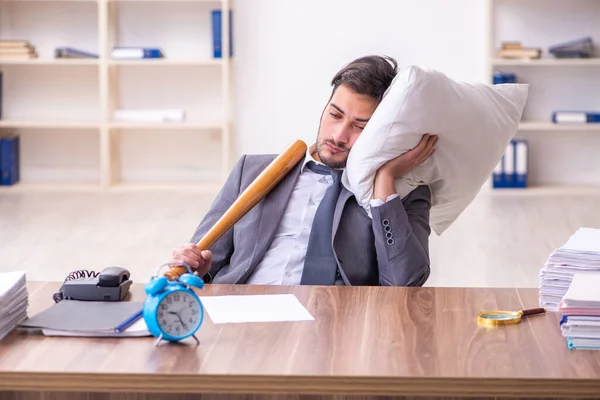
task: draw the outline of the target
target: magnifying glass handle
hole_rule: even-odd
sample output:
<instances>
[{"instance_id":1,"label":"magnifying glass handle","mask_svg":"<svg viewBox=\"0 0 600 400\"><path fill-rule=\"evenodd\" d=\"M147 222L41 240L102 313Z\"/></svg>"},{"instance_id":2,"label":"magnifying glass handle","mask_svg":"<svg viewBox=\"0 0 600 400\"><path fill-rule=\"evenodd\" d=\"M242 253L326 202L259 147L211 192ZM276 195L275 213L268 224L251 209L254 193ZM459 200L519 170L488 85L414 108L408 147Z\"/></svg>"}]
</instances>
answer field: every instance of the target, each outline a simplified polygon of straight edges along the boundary
<instances>
[{"instance_id":1,"label":"magnifying glass handle","mask_svg":"<svg viewBox=\"0 0 600 400\"><path fill-rule=\"evenodd\" d=\"M534 308L532 309L522 310L522 316L536 315L540 314L544 314L546 311L546 309L544 308Z\"/></svg>"}]
</instances>

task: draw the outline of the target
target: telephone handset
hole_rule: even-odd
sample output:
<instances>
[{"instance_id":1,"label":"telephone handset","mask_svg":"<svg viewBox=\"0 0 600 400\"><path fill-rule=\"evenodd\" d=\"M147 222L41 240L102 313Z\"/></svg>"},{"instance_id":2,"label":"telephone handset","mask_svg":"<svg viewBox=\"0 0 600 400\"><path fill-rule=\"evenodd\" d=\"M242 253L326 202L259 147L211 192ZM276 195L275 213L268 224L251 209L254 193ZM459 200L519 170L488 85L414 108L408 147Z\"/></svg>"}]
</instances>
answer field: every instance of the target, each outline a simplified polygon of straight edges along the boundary
<instances>
[{"instance_id":1,"label":"telephone handset","mask_svg":"<svg viewBox=\"0 0 600 400\"><path fill-rule=\"evenodd\" d=\"M124 300L128 293L132 282L130 278L130 273L126 268L112 266L106 268L99 272L84 270L73 271L68 275L59 291L53 295L55 302L63 300L106 301L119 301Z\"/></svg>"}]
</instances>

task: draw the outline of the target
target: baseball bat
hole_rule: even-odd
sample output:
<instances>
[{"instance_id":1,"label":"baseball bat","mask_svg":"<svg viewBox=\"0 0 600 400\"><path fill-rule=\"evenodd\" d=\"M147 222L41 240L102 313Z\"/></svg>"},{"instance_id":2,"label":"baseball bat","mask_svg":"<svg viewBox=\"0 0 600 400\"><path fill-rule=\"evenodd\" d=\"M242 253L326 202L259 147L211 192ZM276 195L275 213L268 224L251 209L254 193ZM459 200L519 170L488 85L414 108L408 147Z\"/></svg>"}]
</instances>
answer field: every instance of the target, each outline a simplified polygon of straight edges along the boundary
<instances>
[{"instance_id":1,"label":"baseball bat","mask_svg":"<svg viewBox=\"0 0 600 400\"><path fill-rule=\"evenodd\" d=\"M266 196L289 172L305 155L307 150L307 146L302 140L297 140L292 143L270 163L238 197L234 202L215 224L211 228L197 243L197 247L202 250L207 250L240 219ZM164 275L172 281L188 271L184 266L172 266Z\"/></svg>"}]
</instances>

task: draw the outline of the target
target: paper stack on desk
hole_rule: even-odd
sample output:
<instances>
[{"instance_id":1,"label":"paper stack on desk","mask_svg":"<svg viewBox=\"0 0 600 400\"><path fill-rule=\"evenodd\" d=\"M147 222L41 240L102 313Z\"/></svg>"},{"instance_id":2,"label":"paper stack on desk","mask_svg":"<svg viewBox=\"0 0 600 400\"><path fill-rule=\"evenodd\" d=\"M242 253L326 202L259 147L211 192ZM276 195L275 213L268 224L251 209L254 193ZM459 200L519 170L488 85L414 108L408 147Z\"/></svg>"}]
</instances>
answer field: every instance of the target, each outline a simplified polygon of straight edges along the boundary
<instances>
[{"instance_id":1,"label":"paper stack on desk","mask_svg":"<svg viewBox=\"0 0 600 400\"><path fill-rule=\"evenodd\" d=\"M562 314L561 325L561 330L563 335L566 339L570 349L600 349L600 274L578 273L574 275L571 285L559 305L559 310Z\"/></svg>"},{"instance_id":2,"label":"paper stack on desk","mask_svg":"<svg viewBox=\"0 0 600 400\"><path fill-rule=\"evenodd\" d=\"M0 340L7 336L17 325L27 318L28 297L28 293L26 285L26 276L24 271L13 271L15 272L0 273Z\"/></svg>"},{"instance_id":3,"label":"paper stack on desk","mask_svg":"<svg viewBox=\"0 0 600 400\"><path fill-rule=\"evenodd\" d=\"M558 311L558 305L567 292L575 274L582 272L593 274L600 274L600 229L581 227L572 235L564 245L552 252L540 272L539 303L540 307L544 307L549 311Z\"/></svg>"}]
</instances>

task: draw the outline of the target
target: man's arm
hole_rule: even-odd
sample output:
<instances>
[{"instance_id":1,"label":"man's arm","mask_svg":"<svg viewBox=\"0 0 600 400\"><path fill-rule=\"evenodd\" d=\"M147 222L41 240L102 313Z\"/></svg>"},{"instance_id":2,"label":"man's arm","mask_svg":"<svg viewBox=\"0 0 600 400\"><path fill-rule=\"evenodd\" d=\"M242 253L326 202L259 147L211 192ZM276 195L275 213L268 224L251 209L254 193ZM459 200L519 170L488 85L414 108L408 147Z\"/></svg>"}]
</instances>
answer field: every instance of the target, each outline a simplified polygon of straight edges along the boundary
<instances>
[{"instance_id":1,"label":"man's arm","mask_svg":"<svg viewBox=\"0 0 600 400\"><path fill-rule=\"evenodd\" d=\"M242 172L246 156L242 156L238 161L232 170L225 183L213 202L209 210L200 222L191 239L191 243L197 243L220 218L229 208L238 197L240 190ZM233 229L230 229L211 246L212 258L212 262L209 272L203 278L208 284L223 266L227 265L234 250L233 239Z\"/></svg>"},{"instance_id":2,"label":"man's arm","mask_svg":"<svg viewBox=\"0 0 600 400\"><path fill-rule=\"evenodd\" d=\"M428 238L430 233L429 218L431 202L431 194L428 186L419 186L402 200L397 195L395 187L395 180L405 175L426 161L435 151L436 135L425 134L416 147L389 161L379 168L375 176L373 188L373 200L384 204L372 208L374 236L378 261L380 286L422 286L428 278L430 273L430 267L428 245Z\"/></svg>"},{"instance_id":3,"label":"man's arm","mask_svg":"<svg viewBox=\"0 0 600 400\"><path fill-rule=\"evenodd\" d=\"M431 231L429 223L430 205L430 190L428 186L419 186L403 199L396 197L379 206L371 208L373 217L372 221L375 238L375 247L378 260L379 276L379 284L383 286L423 286L430 274L430 267L428 239Z\"/></svg>"}]
</instances>

